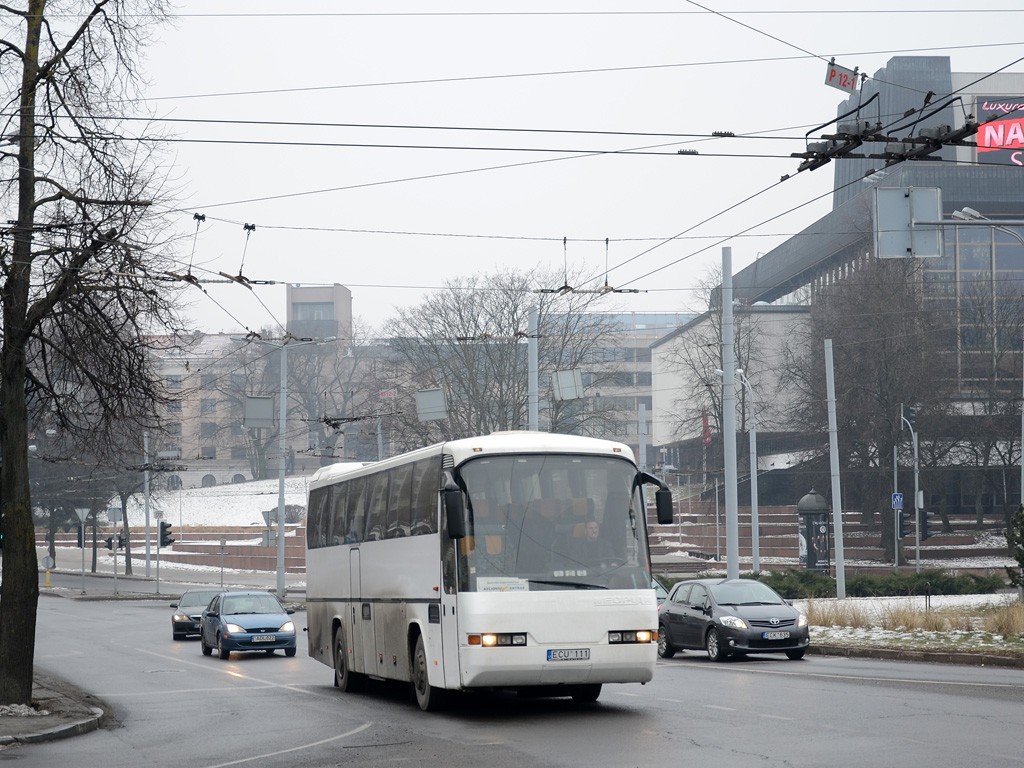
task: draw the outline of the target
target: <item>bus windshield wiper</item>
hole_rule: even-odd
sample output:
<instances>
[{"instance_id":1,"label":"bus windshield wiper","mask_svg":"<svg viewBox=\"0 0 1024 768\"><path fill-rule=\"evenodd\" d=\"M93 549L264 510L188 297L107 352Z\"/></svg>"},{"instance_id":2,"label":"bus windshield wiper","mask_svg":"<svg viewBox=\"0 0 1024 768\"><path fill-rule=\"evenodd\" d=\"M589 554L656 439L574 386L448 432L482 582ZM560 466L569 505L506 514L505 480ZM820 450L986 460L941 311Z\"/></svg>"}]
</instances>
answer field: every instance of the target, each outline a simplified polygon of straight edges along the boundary
<instances>
[{"instance_id":1,"label":"bus windshield wiper","mask_svg":"<svg viewBox=\"0 0 1024 768\"><path fill-rule=\"evenodd\" d=\"M529 583L557 586L570 586L579 589L603 589L607 591L608 587L589 583L570 581L566 581L527 579Z\"/></svg>"}]
</instances>

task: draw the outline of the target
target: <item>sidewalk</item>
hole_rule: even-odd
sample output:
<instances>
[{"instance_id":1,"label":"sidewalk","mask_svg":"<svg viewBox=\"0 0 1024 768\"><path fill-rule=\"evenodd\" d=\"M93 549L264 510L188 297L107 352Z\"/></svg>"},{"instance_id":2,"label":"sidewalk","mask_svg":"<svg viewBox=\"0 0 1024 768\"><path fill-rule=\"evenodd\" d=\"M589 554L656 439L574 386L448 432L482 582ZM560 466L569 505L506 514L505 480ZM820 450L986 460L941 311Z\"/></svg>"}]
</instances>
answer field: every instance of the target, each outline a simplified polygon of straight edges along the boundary
<instances>
[{"instance_id":1,"label":"sidewalk","mask_svg":"<svg viewBox=\"0 0 1024 768\"><path fill-rule=\"evenodd\" d=\"M105 716L105 708L99 700L64 681L37 671L34 676L32 699L35 710L46 714L27 715L7 714L0 707L0 750L9 745L55 740L83 734L99 728Z\"/></svg>"}]
</instances>

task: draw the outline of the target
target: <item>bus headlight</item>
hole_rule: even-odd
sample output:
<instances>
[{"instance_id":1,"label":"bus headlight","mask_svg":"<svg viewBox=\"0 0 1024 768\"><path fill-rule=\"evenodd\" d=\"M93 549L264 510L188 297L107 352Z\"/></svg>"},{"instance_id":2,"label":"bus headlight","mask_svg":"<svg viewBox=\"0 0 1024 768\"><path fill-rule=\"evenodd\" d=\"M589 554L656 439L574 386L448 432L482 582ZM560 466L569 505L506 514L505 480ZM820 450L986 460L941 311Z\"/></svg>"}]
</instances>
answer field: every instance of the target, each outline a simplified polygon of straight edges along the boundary
<instances>
[{"instance_id":1,"label":"bus headlight","mask_svg":"<svg viewBox=\"0 0 1024 768\"><path fill-rule=\"evenodd\" d=\"M483 633L469 635L467 639L468 645L479 645L485 647L508 646L527 646L526 633Z\"/></svg>"},{"instance_id":2,"label":"bus headlight","mask_svg":"<svg viewBox=\"0 0 1024 768\"><path fill-rule=\"evenodd\" d=\"M608 635L609 644L646 644L656 640L656 633L649 630L622 630L618 631L610 631Z\"/></svg>"}]
</instances>

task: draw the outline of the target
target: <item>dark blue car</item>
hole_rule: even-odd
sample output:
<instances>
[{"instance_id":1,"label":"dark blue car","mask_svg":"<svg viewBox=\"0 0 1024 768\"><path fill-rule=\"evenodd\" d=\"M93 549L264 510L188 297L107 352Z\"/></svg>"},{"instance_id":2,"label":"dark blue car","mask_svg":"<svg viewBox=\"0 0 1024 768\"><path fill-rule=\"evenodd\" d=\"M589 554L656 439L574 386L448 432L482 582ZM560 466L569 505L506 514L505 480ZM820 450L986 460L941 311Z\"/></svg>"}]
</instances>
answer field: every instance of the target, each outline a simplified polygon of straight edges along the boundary
<instances>
[{"instance_id":1,"label":"dark blue car","mask_svg":"<svg viewBox=\"0 0 1024 768\"><path fill-rule=\"evenodd\" d=\"M200 636L203 655L210 655L215 647L221 659L228 660L231 652L265 651L268 655L279 649L284 651L286 656L294 656L296 652L296 637L295 626L289 616L294 613L294 609L287 609L272 593L253 591L249 592L224 592L214 597L203 614Z\"/></svg>"}]
</instances>

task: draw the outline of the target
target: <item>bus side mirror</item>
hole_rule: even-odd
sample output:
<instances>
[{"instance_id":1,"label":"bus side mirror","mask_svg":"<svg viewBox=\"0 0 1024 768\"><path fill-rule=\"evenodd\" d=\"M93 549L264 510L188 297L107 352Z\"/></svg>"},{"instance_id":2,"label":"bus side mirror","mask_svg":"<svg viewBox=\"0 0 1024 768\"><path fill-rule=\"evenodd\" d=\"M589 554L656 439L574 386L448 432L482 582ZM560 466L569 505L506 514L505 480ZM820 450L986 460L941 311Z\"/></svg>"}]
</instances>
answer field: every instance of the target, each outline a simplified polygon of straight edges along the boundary
<instances>
[{"instance_id":1,"label":"bus side mirror","mask_svg":"<svg viewBox=\"0 0 1024 768\"><path fill-rule=\"evenodd\" d=\"M673 499L671 490L667 489L660 489L655 492L656 505L658 524L671 524L674 518Z\"/></svg>"},{"instance_id":2,"label":"bus side mirror","mask_svg":"<svg viewBox=\"0 0 1024 768\"><path fill-rule=\"evenodd\" d=\"M443 490L445 503L447 530L450 539L463 539L466 535L465 514L462 491L454 481L449 481Z\"/></svg>"}]
</instances>

